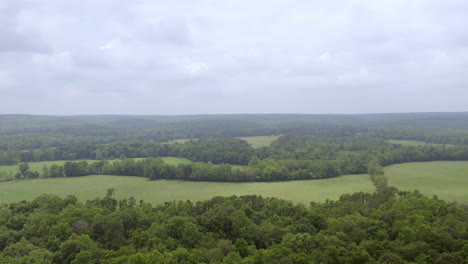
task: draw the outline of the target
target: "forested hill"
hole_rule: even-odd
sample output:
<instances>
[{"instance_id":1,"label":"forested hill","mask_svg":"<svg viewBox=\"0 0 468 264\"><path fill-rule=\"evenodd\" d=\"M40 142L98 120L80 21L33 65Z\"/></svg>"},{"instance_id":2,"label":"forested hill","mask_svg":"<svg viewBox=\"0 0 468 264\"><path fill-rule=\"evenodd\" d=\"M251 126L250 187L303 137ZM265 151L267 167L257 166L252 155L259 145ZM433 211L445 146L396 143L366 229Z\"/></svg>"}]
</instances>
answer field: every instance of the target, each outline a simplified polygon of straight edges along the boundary
<instances>
[{"instance_id":1,"label":"forested hill","mask_svg":"<svg viewBox=\"0 0 468 264\"><path fill-rule=\"evenodd\" d=\"M255 124L266 127L288 127L292 124L302 125L311 124L333 124L373 126L385 126L388 124L397 125L402 127L409 126L415 122L435 128L442 123L446 123L451 128L457 128L468 129L468 112L463 112L441 113L433 112L435 113L394 113L372 114L237 114L215 115L181 115L177 116L165 115L97 115L75 116L52 116L30 115L22 115L6 114L0 115L0 131L4 132L10 130L30 129L40 127L45 127L56 128L76 125L93 124L103 126L125 128L125 127L154 128L162 126L167 126L184 123L187 124L203 122L213 123L234 121L242 121L246 123Z\"/></svg>"},{"instance_id":2,"label":"forested hill","mask_svg":"<svg viewBox=\"0 0 468 264\"><path fill-rule=\"evenodd\" d=\"M23 115L0 115L0 148L21 150L45 147L54 147L75 144L97 144L124 141L147 140L161 142L182 138L238 137L244 136L277 135L293 132L312 135L343 136L349 136L360 133L370 133L386 139L413 139L436 143L457 144L468 144L468 113L419 113L397 114L321 115L297 114L205 115L171 116L139 116L117 115L77 116L45 116Z\"/></svg>"}]
</instances>

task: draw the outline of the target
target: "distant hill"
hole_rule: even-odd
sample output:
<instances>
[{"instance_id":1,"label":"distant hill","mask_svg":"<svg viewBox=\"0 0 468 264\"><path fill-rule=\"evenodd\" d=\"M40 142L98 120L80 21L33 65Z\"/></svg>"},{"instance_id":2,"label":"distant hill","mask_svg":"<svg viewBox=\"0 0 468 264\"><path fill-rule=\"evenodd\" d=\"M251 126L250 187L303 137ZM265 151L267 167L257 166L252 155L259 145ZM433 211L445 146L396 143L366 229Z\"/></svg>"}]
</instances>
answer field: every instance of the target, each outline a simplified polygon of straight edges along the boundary
<instances>
[{"instance_id":1,"label":"distant hill","mask_svg":"<svg viewBox=\"0 0 468 264\"><path fill-rule=\"evenodd\" d=\"M148 140L162 142L182 138L237 137L253 136L276 135L288 133L346 136L358 133L372 133L387 139L433 140L437 143L448 143L459 144L464 142L465 138L441 142L440 136L463 136L468 135L468 112L455 112L453 113L398 113L376 114L353 114L349 115L341 114L320 115L306 114L243 114L221 115L189 115L173 116L151 115L92 115L70 116L10 115L0 115L0 148L6 149L12 146L18 149L36 148L44 146L50 147L71 144L89 144L108 143L118 141ZM434 135L440 138L434 140Z\"/></svg>"}]
</instances>

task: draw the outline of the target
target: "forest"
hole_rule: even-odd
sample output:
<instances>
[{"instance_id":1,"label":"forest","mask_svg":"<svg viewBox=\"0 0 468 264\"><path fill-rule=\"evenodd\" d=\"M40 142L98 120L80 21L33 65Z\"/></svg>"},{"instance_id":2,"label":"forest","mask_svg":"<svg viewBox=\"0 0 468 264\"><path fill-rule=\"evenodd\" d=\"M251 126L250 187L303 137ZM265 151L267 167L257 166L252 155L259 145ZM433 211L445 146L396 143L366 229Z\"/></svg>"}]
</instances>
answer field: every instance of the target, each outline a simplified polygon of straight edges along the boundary
<instances>
[{"instance_id":1,"label":"forest","mask_svg":"<svg viewBox=\"0 0 468 264\"><path fill-rule=\"evenodd\" d=\"M73 196L61 197L45 194L33 200L0 205L0 263L130 263L304 263L354 264L371 263L429 263L446 264L464 263L468 256L468 210L434 197L430 198L415 192L404 192L388 187L374 193L358 193L343 195L339 200L316 204L294 204L285 200L255 196L216 197L203 202L179 201L169 202L156 206L132 198L121 200L113 199L115 190L109 189L104 198L80 202Z\"/></svg>"}]
</instances>

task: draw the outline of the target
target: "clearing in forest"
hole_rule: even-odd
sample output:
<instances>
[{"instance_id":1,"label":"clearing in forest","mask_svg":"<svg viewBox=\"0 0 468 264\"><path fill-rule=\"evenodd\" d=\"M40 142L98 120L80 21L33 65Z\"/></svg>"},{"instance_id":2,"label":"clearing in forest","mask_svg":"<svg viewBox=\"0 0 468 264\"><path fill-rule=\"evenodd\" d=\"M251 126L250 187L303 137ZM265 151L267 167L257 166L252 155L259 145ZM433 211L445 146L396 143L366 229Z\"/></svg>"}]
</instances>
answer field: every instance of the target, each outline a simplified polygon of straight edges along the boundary
<instances>
[{"instance_id":1,"label":"clearing in forest","mask_svg":"<svg viewBox=\"0 0 468 264\"><path fill-rule=\"evenodd\" d=\"M281 135L272 135L270 136L261 136L243 137L239 137L239 138L247 141L252 147L256 148L265 147L269 146L272 142L278 139Z\"/></svg>"},{"instance_id":2,"label":"clearing in forest","mask_svg":"<svg viewBox=\"0 0 468 264\"><path fill-rule=\"evenodd\" d=\"M424 141L410 140L386 140L386 142L393 144L407 146L418 146L431 145L440 146L444 145L447 147L455 146L456 145L448 144L441 144L429 143Z\"/></svg>"},{"instance_id":3,"label":"clearing in forest","mask_svg":"<svg viewBox=\"0 0 468 264\"><path fill-rule=\"evenodd\" d=\"M417 189L422 193L429 196L436 195L440 198L449 201L456 201L468 203L468 161L433 161L431 162L417 162L392 165L385 168L385 173L388 179L390 185L397 187L401 190L412 191Z\"/></svg>"}]
</instances>

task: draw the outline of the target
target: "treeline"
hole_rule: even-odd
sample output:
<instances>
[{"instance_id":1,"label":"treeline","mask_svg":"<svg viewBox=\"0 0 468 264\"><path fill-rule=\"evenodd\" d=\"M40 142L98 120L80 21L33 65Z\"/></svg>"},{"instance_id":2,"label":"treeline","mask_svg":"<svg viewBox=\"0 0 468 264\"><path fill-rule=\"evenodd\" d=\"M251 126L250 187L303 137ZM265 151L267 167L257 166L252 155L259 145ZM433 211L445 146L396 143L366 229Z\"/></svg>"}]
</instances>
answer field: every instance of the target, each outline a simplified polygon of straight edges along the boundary
<instances>
[{"instance_id":1,"label":"treeline","mask_svg":"<svg viewBox=\"0 0 468 264\"><path fill-rule=\"evenodd\" d=\"M71 177L93 175L110 175L133 176L145 177L151 180L158 180L162 179L173 180L206 181L229 182L281 181L289 180L316 179L333 177L338 176L340 172L335 170L331 163L324 161L302 161L301 165L307 169L302 169L295 160L283 161L278 164L273 160L269 160L261 161L253 159L250 165L242 168L235 168L229 164L223 164L215 165L211 163L196 162L189 164L183 164L173 165L165 163L161 158L147 158L142 160L130 159L119 160L110 162L103 160L89 163L86 161L68 161L61 165L55 164L48 166L45 165L40 173L22 168L29 168L28 163L20 163L18 172L15 176L16 179L24 179L66 177Z\"/></svg>"},{"instance_id":2,"label":"treeline","mask_svg":"<svg viewBox=\"0 0 468 264\"><path fill-rule=\"evenodd\" d=\"M74 159L123 158L124 160L111 163L104 161L91 164L107 164L104 170L89 169L86 173L79 173L73 176L96 174L107 174L151 177L143 174L146 165L143 161L125 160L126 157L150 157L171 156L182 157L201 162L190 165L173 166L156 162L157 171L162 167L167 171L162 179L177 179L211 181L275 181L317 179L335 177L341 175L367 173L370 164L374 161L383 166L400 163L409 162L444 160L468 160L468 147L464 146L424 145L426 146L410 147L390 144L381 139L366 135L360 135L349 137L329 137L289 134L281 137L270 146L254 150L245 141L237 139L208 139L172 145L164 144L139 142L131 143L116 143L104 145L71 146L41 150L35 150L19 152L22 161L33 160L45 160L57 158L58 153L63 153L60 159ZM242 170L232 169L229 164L249 164Z\"/></svg>"},{"instance_id":3,"label":"treeline","mask_svg":"<svg viewBox=\"0 0 468 264\"><path fill-rule=\"evenodd\" d=\"M382 164L388 165L385 158L394 157L389 155L365 155L358 153L346 152L333 159L302 160L292 159L284 159L278 160L271 158L261 160L254 156L247 166L239 168L234 167L229 164L222 164L216 165L211 163L197 162L190 164L171 165L164 162L161 158L131 159L116 160L111 162L104 160L89 163L85 161L68 161L61 165L54 164L49 167L45 166L40 174L21 170L25 163L21 163L16 178L21 179L29 179L37 177L69 177L99 174L110 175L137 176L145 177L152 180L166 179L173 180L236 182L248 182L300 180L319 179L335 177L340 175L369 173L377 189L386 187L386 179L383 174ZM401 158L408 158L408 156L401 156L407 152L392 152L400 163L405 161ZM422 160L434 158L438 160L440 156L433 156L431 151L425 156L417 155ZM395 162L396 158L390 161Z\"/></svg>"},{"instance_id":4,"label":"treeline","mask_svg":"<svg viewBox=\"0 0 468 264\"><path fill-rule=\"evenodd\" d=\"M0 151L0 165L11 165L20 162L53 161L56 160L72 160L81 159L102 160L132 158L161 157L171 156L185 158L195 161L206 162L211 162L215 164L227 163L232 164L246 165L255 153L254 149L244 140L233 138L215 138L213 139L203 139L185 142L184 144L175 143L173 144L168 144L153 142L144 142L140 141L129 143L125 142L96 145L75 145L53 148L46 148L23 151Z\"/></svg>"},{"instance_id":5,"label":"treeline","mask_svg":"<svg viewBox=\"0 0 468 264\"><path fill-rule=\"evenodd\" d=\"M381 191L389 187L388 184L388 180L385 174L383 167L375 160L374 160L369 164L368 169L368 173L370 177L371 180L376 188L377 191Z\"/></svg>"},{"instance_id":6,"label":"treeline","mask_svg":"<svg viewBox=\"0 0 468 264\"><path fill-rule=\"evenodd\" d=\"M417 192L399 192L393 188L386 188L373 194L361 193L343 195L338 201L330 201L320 204L312 203L308 206L274 198L263 198L259 196L217 197L202 202L180 201L168 202L155 206L132 198L120 200L115 199L115 190L109 189L105 198L79 202L73 195L63 198L53 195L44 194L33 200L0 205L0 263L16 264L31 263L51 264L112 263L145 264L201 263L224 264L281 264L285 263L304 264L314 263L333 264L403 264L408 263L463 264L468 257L468 210L435 198L424 197Z\"/></svg>"}]
</instances>

